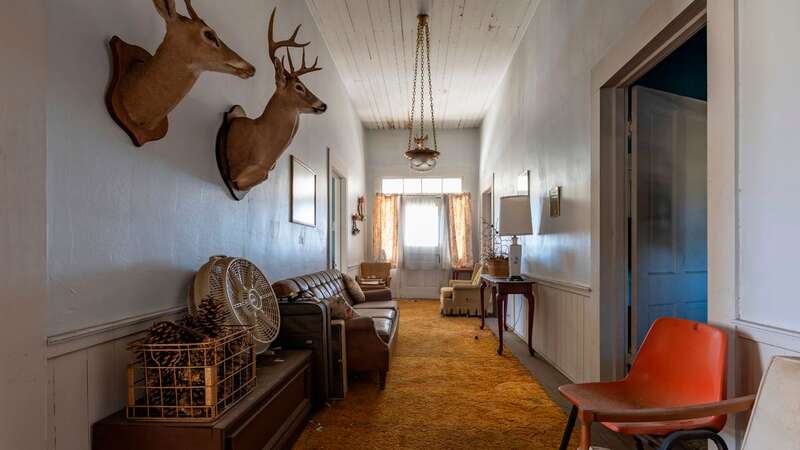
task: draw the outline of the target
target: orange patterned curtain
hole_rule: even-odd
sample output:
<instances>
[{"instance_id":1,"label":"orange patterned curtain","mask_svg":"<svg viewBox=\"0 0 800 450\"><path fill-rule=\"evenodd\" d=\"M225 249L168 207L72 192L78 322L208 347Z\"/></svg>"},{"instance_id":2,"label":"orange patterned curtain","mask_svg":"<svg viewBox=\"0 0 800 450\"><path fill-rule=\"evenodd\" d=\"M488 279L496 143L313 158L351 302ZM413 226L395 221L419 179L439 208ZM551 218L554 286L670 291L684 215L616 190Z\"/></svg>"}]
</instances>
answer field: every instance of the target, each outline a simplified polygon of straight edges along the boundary
<instances>
[{"instance_id":1,"label":"orange patterned curtain","mask_svg":"<svg viewBox=\"0 0 800 450\"><path fill-rule=\"evenodd\" d=\"M383 250L386 256L386 261L390 262L393 268L397 267L398 262L399 236L400 195L390 195L377 193L375 198L373 228L372 253L374 258L379 259Z\"/></svg>"},{"instance_id":2,"label":"orange patterned curtain","mask_svg":"<svg viewBox=\"0 0 800 450\"><path fill-rule=\"evenodd\" d=\"M472 217L470 192L460 194L448 194L449 243L451 263L452 267L471 267L473 263L472 244L472 226L471 221Z\"/></svg>"}]
</instances>

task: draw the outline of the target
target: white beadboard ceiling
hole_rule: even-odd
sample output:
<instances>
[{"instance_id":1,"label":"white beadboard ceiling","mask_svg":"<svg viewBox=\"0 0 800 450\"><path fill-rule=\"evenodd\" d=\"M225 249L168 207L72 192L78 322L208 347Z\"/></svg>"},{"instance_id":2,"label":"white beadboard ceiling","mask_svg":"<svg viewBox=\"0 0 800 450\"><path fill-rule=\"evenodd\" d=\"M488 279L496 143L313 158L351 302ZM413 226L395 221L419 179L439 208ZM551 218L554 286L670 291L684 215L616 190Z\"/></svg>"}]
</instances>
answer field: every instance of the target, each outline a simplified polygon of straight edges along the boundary
<instances>
[{"instance_id":1,"label":"white beadboard ceiling","mask_svg":"<svg viewBox=\"0 0 800 450\"><path fill-rule=\"evenodd\" d=\"M426 11L430 17L432 72L437 128L471 128L479 125L540 0L307 0L307 4L323 36L360 118L367 128L386 129L407 127L416 37L417 13Z\"/></svg>"}]
</instances>

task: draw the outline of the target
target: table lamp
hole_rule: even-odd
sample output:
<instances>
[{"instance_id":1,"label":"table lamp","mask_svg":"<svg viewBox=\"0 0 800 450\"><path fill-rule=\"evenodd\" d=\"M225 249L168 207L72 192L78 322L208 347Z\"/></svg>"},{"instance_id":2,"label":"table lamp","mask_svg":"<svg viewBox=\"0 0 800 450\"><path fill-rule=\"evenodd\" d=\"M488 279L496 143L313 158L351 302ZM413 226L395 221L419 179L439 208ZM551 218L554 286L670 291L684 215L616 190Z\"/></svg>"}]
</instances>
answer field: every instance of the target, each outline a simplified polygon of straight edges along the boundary
<instances>
[{"instance_id":1,"label":"table lamp","mask_svg":"<svg viewBox=\"0 0 800 450\"><path fill-rule=\"evenodd\" d=\"M499 232L501 236L512 236L512 243L509 248L509 280L514 281L522 281L522 277L520 276L522 248L517 239L519 236L532 234L532 221L530 203L530 199L528 195L517 195L513 196L500 197L500 217Z\"/></svg>"}]
</instances>

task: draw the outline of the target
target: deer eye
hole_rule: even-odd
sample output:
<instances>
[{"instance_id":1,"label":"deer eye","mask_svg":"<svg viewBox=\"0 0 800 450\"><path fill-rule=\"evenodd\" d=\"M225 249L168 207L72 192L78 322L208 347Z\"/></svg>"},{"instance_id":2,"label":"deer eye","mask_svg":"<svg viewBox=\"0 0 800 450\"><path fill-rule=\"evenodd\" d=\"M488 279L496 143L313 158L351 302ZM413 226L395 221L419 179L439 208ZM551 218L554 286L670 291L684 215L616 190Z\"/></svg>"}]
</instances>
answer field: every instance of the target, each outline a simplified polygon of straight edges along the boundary
<instances>
[{"instance_id":1,"label":"deer eye","mask_svg":"<svg viewBox=\"0 0 800 450\"><path fill-rule=\"evenodd\" d=\"M206 30L203 32L203 36L209 41L218 47L220 46L219 41L215 33L210 30Z\"/></svg>"},{"instance_id":2,"label":"deer eye","mask_svg":"<svg viewBox=\"0 0 800 450\"><path fill-rule=\"evenodd\" d=\"M296 86L295 84L295 89L299 92L304 92L305 90L302 85L297 84Z\"/></svg>"}]
</instances>

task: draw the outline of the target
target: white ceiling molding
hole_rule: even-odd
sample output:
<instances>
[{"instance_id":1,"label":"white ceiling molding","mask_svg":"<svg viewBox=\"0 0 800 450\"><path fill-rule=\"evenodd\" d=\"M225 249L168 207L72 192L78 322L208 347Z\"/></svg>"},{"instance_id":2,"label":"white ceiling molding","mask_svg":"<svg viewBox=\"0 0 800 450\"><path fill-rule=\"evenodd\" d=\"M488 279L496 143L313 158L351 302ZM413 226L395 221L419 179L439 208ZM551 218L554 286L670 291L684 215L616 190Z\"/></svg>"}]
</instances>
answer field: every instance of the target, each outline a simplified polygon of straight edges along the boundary
<instances>
[{"instance_id":1,"label":"white ceiling molding","mask_svg":"<svg viewBox=\"0 0 800 450\"><path fill-rule=\"evenodd\" d=\"M357 112L366 128L391 129L407 127L416 38L417 13L428 12L430 16L432 72L437 128L471 128L479 126L494 94L508 67L540 0L306 0L314 19L324 38Z\"/></svg>"}]
</instances>

